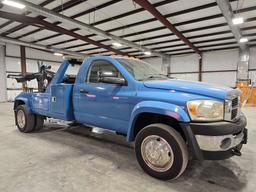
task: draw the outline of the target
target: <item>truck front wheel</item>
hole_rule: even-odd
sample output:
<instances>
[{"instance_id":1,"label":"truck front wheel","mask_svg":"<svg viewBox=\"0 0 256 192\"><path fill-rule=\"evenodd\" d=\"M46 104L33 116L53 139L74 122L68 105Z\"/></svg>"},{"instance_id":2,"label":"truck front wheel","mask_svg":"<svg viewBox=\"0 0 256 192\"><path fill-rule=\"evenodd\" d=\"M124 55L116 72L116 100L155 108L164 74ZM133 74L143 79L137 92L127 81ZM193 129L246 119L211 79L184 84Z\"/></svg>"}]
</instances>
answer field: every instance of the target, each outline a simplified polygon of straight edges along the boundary
<instances>
[{"instance_id":1,"label":"truck front wheel","mask_svg":"<svg viewBox=\"0 0 256 192\"><path fill-rule=\"evenodd\" d=\"M135 149L136 155L138 162L144 171L150 175L156 178L164 180L175 179L179 177L184 171L187 165L188 161L188 153L186 144L181 136L176 130L169 126L164 124L152 124L145 127L137 134L135 142Z\"/></svg>"},{"instance_id":2,"label":"truck front wheel","mask_svg":"<svg viewBox=\"0 0 256 192\"><path fill-rule=\"evenodd\" d=\"M20 131L25 133L32 132L34 130L35 126L35 115L27 112L24 105L19 105L15 111L16 124L17 126Z\"/></svg>"}]
</instances>

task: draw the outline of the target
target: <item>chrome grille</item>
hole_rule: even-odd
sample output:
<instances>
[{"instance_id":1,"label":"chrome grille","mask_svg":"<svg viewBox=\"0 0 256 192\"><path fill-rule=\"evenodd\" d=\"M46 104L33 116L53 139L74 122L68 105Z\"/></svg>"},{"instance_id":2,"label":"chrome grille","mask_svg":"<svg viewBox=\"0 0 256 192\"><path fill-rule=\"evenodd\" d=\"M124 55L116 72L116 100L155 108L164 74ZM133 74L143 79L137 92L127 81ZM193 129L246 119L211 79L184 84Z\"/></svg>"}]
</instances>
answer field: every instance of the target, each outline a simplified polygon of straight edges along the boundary
<instances>
[{"instance_id":1,"label":"chrome grille","mask_svg":"<svg viewBox=\"0 0 256 192\"><path fill-rule=\"evenodd\" d=\"M232 109L231 116L231 120L235 119L237 116L238 112L238 108L234 109Z\"/></svg>"},{"instance_id":2,"label":"chrome grille","mask_svg":"<svg viewBox=\"0 0 256 192\"><path fill-rule=\"evenodd\" d=\"M240 92L236 90L233 90L233 91L227 94L225 101L225 114L224 119L228 121L235 121L240 115Z\"/></svg>"},{"instance_id":3,"label":"chrome grille","mask_svg":"<svg viewBox=\"0 0 256 192\"><path fill-rule=\"evenodd\" d=\"M234 107L238 106L239 97L238 99L238 97L232 100L232 107Z\"/></svg>"}]
</instances>

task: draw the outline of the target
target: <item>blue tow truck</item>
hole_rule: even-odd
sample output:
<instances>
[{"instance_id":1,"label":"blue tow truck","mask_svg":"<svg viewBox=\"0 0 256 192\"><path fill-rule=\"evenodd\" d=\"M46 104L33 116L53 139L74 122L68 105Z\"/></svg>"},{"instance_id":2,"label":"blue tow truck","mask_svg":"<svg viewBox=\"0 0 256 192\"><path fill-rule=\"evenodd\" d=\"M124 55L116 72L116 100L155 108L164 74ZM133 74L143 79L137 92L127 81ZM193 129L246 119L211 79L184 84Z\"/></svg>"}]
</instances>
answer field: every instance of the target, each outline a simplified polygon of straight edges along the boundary
<instances>
[{"instance_id":1,"label":"blue tow truck","mask_svg":"<svg viewBox=\"0 0 256 192\"><path fill-rule=\"evenodd\" d=\"M171 79L164 75L160 74L149 64L140 60L120 57L96 56L85 59L81 65L77 75L72 77L65 74L70 63L68 59L64 61L42 92L24 92L16 97L14 107L16 124L19 130L26 133L36 131L42 128L46 117L54 118L109 129L125 136L128 142L135 142L135 151L138 162L144 171L154 177L164 180L178 178L185 170L189 159L210 160L226 159L234 155L241 156L241 146L247 142L246 119L240 108L240 92L235 89L217 86L205 83Z\"/></svg>"}]
</instances>

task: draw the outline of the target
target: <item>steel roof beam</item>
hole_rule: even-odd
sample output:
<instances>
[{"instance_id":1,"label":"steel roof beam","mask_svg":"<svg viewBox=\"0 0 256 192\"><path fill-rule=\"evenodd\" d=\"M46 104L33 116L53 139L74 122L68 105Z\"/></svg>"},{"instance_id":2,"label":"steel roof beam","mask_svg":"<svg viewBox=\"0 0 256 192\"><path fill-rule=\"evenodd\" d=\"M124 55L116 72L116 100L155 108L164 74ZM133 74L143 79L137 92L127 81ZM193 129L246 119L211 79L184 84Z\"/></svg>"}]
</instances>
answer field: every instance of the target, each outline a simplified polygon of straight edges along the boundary
<instances>
[{"instance_id":1,"label":"steel roof beam","mask_svg":"<svg viewBox=\"0 0 256 192\"><path fill-rule=\"evenodd\" d=\"M25 24L33 25L39 27L47 29L53 31L68 35L84 41L105 49L113 52L117 54L126 55L127 55L126 53L119 50L115 49L110 46L108 46L98 42L86 37L73 32L64 28L54 25L53 24L46 21L35 18L28 17L26 16L22 16L18 14L11 13L0 11L0 13L1 17L14 20L19 22L23 22Z\"/></svg>"},{"instance_id":2,"label":"steel roof beam","mask_svg":"<svg viewBox=\"0 0 256 192\"><path fill-rule=\"evenodd\" d=\"M27 26L24 26L26 25L21 24L17 26L8 30L9 31L6 31L0 35L12 33L21 29ZM43 6L44 6L48 4L49 4L55 0L47 0L43 2L38 5ZM8 25L9 25L15 21L10 20L6 22L1 25L0 28L2 28ZM30 14L26 12L24 13L22 14L25 15Z\"/></svg>"},{"instance_id":3,"label":"steel roof beam","mask_svg":"<svg viewBox=\"0 0 256 192\"><path fill-rule=\"evenodd\" d=\"M94 26L97 25L111 21L115 20L138 13L144 11L143 7L138 9L134 9L136 10L131 11L115 16L92 23L90 24ZM81 13L86 14L89 14L94 11L97 10L101 9L114 4L117 2L112 2L112 4L111 4L108 2L102 4L87 10ZM152 4L157 7L160 6L162 6L179 0L163 0L163 1ZM36 29L36 30L29 32L25 34L21 35L17 37L14 37L18 39L32 34L37 32L41 30L40 29ZM56 37L61 36L61 34L58 34L54 35L46 38ZM81 14L80 12L79 15L75 14L77 15L70 16L74 19L76 18L75 16L81 16ZM76 28L75 29L71 29L75 31L79 30L80 29ZM56 22L54 24L59 24L62 22ZM94 33L93 36L95 35Z\"/></svg>"},{"instance_id":4,"label":"steel roof beam","mask_svg":"<svg viewBox=\"0 0 256 192\"><path fill-rule=\"evenodd\" d=\"M223 17L223 15L221 14L217 14L209 16L195 19L194 19L174 24L175 27L183 25L190 24L198 22L205 21L212 19ZM123 38L146 33L160 30L165 29L164 25L163 27L159 27L141 31L137 32L136 34L134 33L121 36ZM249 11L253 11L256 10L256 6L252 7L251 7L240 9L239 10L240 14L241 13ZM56 34L54 35L34 41L35 43L40 41L56 37L62 35L60 34ZM116 28L105 31L108 32L113 32L121 29L118 27ZM72 40L66 41L62 41L52 45L56 45L61 44L65 42L70 42L74 40L76 39L74 39ZM149 38L145 38L143 39L139 39L132 42L138 42L143 41L148 39ZM180 15L181 12L180 12L171 13L175 16L176 15ZM197 30L191 29L185 31L190 32L196 31ZM92 37L96 35L94 34L90 34L92 35L87 35L87 37ZM99 42L109 41L107 40L109 39L104 39ZM170 14L166 14L168 15L163 15L166 17L170 17ZM125 28L131 27L132 26L126 25ZM226 27L227 23L226 22L223 26L225 25ZM203 28L207 28L209 26L207 26ZM221 27L219 26L215 25L217 26L215 27ZM215 6L217 5L215 2ZM170 34L168 35L172 35L174 34ZM184 33L183 31L180 32ZM159 38L161 36L160 34ZM73 29L76 30L78 29ZM155 19L154 17L153 19ZM146 21L148 21L147 19ZM250 21L249 19L248 21ZM182 12L183 14L183 11Z\"/></svg>"},{"instance_id":5,"label":"steel roof beam","mask_svg":"<svg viewBox=\"0 0 256 192\"><path fill-rule=\"evenodd\" d=\"M143 8L139 8L137 9L123 13L112 17L108 18L98 21L97 21L94 23L91 24L95 25L93 26L103 24L107 22L119 19L125 17L144 11L144 9ZM153 4L156 7L158 7L168 4L178 1L179 0L166 0L158 2L157 2Z\"/></svg>"},{"instance_id":6,"label":"steel roof beam","mask_svg":"<svg viewBox=\"0 0 256 192\"><path fill-rule=\"evenodd\" d=\"M199 35L189 36L188 38L189 40L194 39L213 36L226 34L230 33L232 36L232 34L231 30L226 30L224 31L216 32ZM63 47L66 49L78 48L80 47L82 48L79 50L75 50L78 52L82 52L86 51L97 50L98 48L96 47L92 48L82 49L83 46L86 46L83 44L78 44L80 45L75 45L67 47ZM151 43L147 43L143 45L145 46L159 45L163 43L168 43L177 42L181 40L179 39L173 39L166 41L167 40ZM233 35L232 37L226 37L208 40L200 41L195 41L192 43L196 44L198 43L213 42L219 40L226 40L230 38L234 39ZM184 33L194 31L202 30L206 28L207 29L215 28L219 26L219 24L215 25L205 27L195 28L191 30L185 30L181 32ZM170 37L170 36L169 32L168 34L164 34L159 36L155 36L148 38L143 39L143 41L149 40L166 37ZM243 31L256 29L253 25L252 27L246 27L240 29ZM181 44L176 44L171 46L179 46L186 45L183 43ZM252 34L248 34L245 36L256 36L256 34L254 33ZM126 47L119 50L124 50L131 49L130 47ZM139 40L134 40L134 42L137 42L141 40ZM225 22L223 26L225 26L227 25ZM105 40L102 40L98 42L102 42ZM72 40L73 39L69 40L68 41L68 42ZM221 24L220 24L221 26L223 25ZM196 29L198 30L193 30ZM56 45L58 44L57 42Z\"/></svg>"},{"instance_id":7,"label":"steel roof beam","mask_svg":"<svg viewBox=\"0 0 256 192\"><path fill-rule=\"evenodd\" d=\"M110 5L114 5L112 4L116 3L120 1L114 1L116 2L110 1L112 2L107 2L99 5L95 7L89 9L85 11L79 13L72 16L70 17L74 19L75 19L76 16L82 16L82 14L89 14L94 11L97 10L104 8ZM76 2L75 4L73 3L77 0L73 0L68 2L67 2L63 4L63 7L65 7L65 9L70 8L78 4ZM41 31L40 27L39 29L34 30L30 32L24 34L14 38L18 39L29 35L30 35L37 32ZM58 25L62 23L58 21L56 22L55 22L52 24ZM60 10L55 8L54 10L53 8L53 11L58 12L62 10ZM78 28L74 28L76 29L71 29L75 31L79 30L79 28ZM56 37L61 35L62 34L57 34L53 37L57 36ZM41 19L43 19L46 17L42 17L41 15ZM88 0L84 0L83 2L87 1ZM80 0L80 3L82 3L81 1L83 0Z\"/></svg>"},{"instance_id":8,"label":"steel roof beam","mask_svg":"<svg viewBox=\"0 0 256 192\"><path fill-rule=\"evenodd\" d=\"M192 12L216 6L217 5L215 1L214 3L211 3L200 6L187 9L164 15L166 17L170 17L175 16ZM105 32L109 32L108 33L124 29L124 28L128 28L133 27L151 22L156 21L156 18L151 18L149 19L137 22L134 22L130 24L123 26L110 29ZM116 17L113 17L113 19L119 19L123 17L131 15L137 13L133 11L139 10L137 8L136 10L128 12L124 14L117 15ZM152 4L156 7L160 6L165 5L165 4L161 2L157 2L159 3ZM102 20L102 22L104 21L104 23L110 21L109 18L108 19ZM92 23L94 26L102 23L95 22L97 23ZM90 34L92 35L88 35L88 37L92 37L96 35L94 34ZM175 2L173 1L168 1L170 0L164 2L169 3ZM57 35L53 35L53 37L60 36L61 34ZM221 14L217 15L220 17L223 15ZM140 9L144 10L143 8ZM195 21L190 21L193 22ZM99 22L101 22L100 20ZM49 36L48 38L50 38ZM41 41L40 39L39 41ZM35 42L37 42L36 40Z\"/></svg>"},{"instance_id":9,"label":"steel roof beam","mask_svg":"<svg viewBox=\"0 0 256 192\"><path fill-rule=\"evenodd\" d=\"M191 43L177 28L159 12L148 0L133 0L142 7L149 12L159 21L167 28L173 33L186 44L198 54L201 56L201 54L200 50Z\"/></svg>"},{"instance_id":10,"label":"steel roof beam","mask_svg":"<svg viewBox=\"0 0 256 192\"><path fill-rule=\"evenodd\" d=\"M83 16L90 13L106 7L122 1L123 0L113 0L106 2L95 7L93 7L87 10L81 12L74 15L70 16L70 18L75 19L75 18Z\"/></svg>"},{"instance_id":11,"label":"steel roof beam","mask_svg":"<svg viewBox=\"0 0 256 192\"><path fill-rule=\"evenodd\" d=\"M213 51L228 50L232 49L236 49L240 47L238 46L233 46L229 47L223 48L218 48L208 49L202 50L202 53ZM195 52L189 51L184 51L186 52L176 53L171 53L172 56L182 55L194 53ZM138 55L137 57L141 59L144 59L144 57L140 55L140 56ZM151 58L155 56L150 56L152 57L148 57Z\"/></svg>"},{"instance_id":12,"label":"steel roof beam","mask_svg":"<svg viewBox=\"0 0 256 192\"><path fill-rule=\"evenodd\" d=\"M27 1L21 0L16 1L19 2L25 5L27 10L33 12L51 19L56 20L74 27L80 28L81 29L98 35L109 39L113 41L116 41L123 44L134 48L143 51L148 51L155 55L162 57L168 56L162 53L153 51L147 48L127 40L114 35L106 32L102 30L90 25L74 19L72 19L66 16L47 9L34 4Z\"/></svg>"},{"instance_id":13,"label":"steel roof beam","mask_svg":"<svg viewBox=\"0 0 256 192\"><path fill-rule=\"evenodd\" d=\"M53 11L59 12L63 10L63 11L67 9L80 3L81 3L81 0L71 0L73 1L69 1L65 3L54 8ZM4 36L22 29L28 26L28 25L22 23L22 24L19 25L6 31L0 35L4 35ZM55 0L48 0L44 2L40 4L38 5L40 6L44 6L54 1ZM40 19L44 19L46 17L41 16L38 16L34 18ZM23 15L27 15L25 12ZM40 32L40 27L39 30Z\"/></svg>"},{"instance_id":14,"label":"steel roof beam","mask_svg":"<svg viewBox=\"0 0 256 192\"><path fill-rule=\"evenodd\" d=\"M238 43L242 35L240 29L236 24L235 26L232 22L232 18L233 20L234 16L231 5L229 1L230 0L216 0L216 2L218 5L229 26L231 30L237 41ZM246 48L246 44L240 44L241 49L245 49Z\"/></svg>"},{"instance_id":15,"label":"steel roof beam","mask_svg":"<svg viewBox=\"0 0 256 192\"><path fill-rule=\"evenodd\" d=\"M20 45L37 49L50 51L55 52L56 52L69 55L78 58L85 59L83 58L88 57L88 55L81 53L70 51L65 50L57 48L52 47L50 48L47 46L36 44L26 42L10 38L6 37L0 36L0 42L8 43L18 45Z\"/></svg>"},{"instance_id":16,"label":"steel roof beam","mask_svg":"<svg viewBox=\"0 0 256 192\"><path fill-rule=\"evenodd\" d=\"M144 44L147 46L152 46L156 45L158 47L151 48L155 50L167 48L171 48L175 47L179 48L180 46L184 46L187 44L181 43L170 45L164 46L160 46L160 44L172 43L173 41L169 40L171 41L162 41L154 43ZM203 43L209 43L217 41L228 40L235 40L233 36L231 36L229 37L217 38L208 40L204 40L196 41L193 42L195 45ZM86 49L76 50L78 52L82 52L94 50L99 49L94 47L95 48L90 48ZM132 49L128 47L126 48L120 49L123 50ZM65 47L65 49L71 49L66 47ZM252 34L253 36L256 35L256 34ZM214 46L214 44L211 45Z\"/></svg>"}]
</instances>

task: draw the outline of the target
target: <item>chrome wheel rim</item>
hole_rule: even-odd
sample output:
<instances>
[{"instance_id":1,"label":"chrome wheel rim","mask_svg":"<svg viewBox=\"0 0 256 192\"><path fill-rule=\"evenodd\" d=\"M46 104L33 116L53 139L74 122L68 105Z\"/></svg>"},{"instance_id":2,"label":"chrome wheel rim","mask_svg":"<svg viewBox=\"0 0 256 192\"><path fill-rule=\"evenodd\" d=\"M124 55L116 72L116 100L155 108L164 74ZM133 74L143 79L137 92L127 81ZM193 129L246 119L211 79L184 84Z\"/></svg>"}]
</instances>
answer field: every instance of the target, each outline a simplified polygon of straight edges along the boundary
<instances>
[{"instance_id":1,"label":"chrome wheel rim","mask_svg":"<svg viewBox=\"0 0 256 192\"><path fill-rule=\"evenodd\" d=\"M170 169L173 164L174 157L172 148L171 147L167 141L163 138L157 135L150 135L144 139L141 145L141 151L142 157L144 161L149 167L155 171L159 172L163 172L168 170L169 169Z\"/></svg>"},{"instance_id":2,"label":"chrome wheel rim","mask_svg":"<svg viewBox=\"0 0 256 192\"><path fill-rule=\"evenodd\" d=\"M25 126L26 121L25 120L25 115L24 111L20 110L17 112L17 122L20 128L24 128Z\"/></svg>"}]
</instances>

